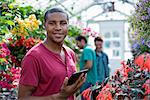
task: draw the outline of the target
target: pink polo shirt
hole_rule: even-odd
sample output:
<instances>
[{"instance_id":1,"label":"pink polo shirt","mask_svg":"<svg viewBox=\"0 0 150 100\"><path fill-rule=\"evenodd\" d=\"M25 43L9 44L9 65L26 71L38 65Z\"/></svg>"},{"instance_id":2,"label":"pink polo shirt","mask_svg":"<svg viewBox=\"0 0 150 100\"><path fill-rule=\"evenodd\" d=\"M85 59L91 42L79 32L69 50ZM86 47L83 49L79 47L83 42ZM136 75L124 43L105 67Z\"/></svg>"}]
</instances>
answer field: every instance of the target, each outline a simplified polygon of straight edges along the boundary
<instances>
[{"instance_id":1,"label":"pink polo shirt","mask_svg":"<svg viewBox=\"0 0 150 100\"><path fill-rule=\"evenodd\" d=\"M76 71L75 56L74 52L69 48L65 46L63 46L65 51L66 63L66 64L61 60L60 55L50 51L42 44L44 43L39 43L30 50L29 51L25 56L22 62L22 68L20 81L19 83L23 85L27 85L36 87L36 89L33 93L32 95L35 96L45 96L53 94L60 92L60 89L62 85L65 78L65 77L69 77ZM74 100L73 97L74 96L72 96L67 99L69 100Z\"/></svg>"}]
</instances>

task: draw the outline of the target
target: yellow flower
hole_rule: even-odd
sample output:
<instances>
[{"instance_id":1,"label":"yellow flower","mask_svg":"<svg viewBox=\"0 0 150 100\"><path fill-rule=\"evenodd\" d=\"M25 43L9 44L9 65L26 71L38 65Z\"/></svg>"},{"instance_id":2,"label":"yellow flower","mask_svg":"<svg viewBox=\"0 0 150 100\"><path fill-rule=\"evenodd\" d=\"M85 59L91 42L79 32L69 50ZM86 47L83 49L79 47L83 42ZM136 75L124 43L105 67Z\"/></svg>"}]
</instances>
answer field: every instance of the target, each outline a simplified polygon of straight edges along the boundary
<instances>
[{"instance_id":1,"label":"yellow flower","mask_svg":"<svg viewBox=\"0 0 150 100\"><path fill-rule=\"evenodd\" d=\"M26 35L24 36L29 35L27 30L31 31L35 30L39 28L39 21L37 20L35 15L33 14L31 15L29 15L29 17L23 20L19 19L21 18L16 17L15 20L17 21L18 25L19 26L17 26L11 30L11 33L14 34L21 36L22 35Z\"/></svg>"},{"instance_id":2,"label":"yellow flower","mask_svg":"<svg viewBox=\"0 0 150 100\"><path fill-rule=\"evenodd\" d=\"M36 20L36 16L33 14L31 15L29 15L29 20Z\"/></svg>"},{"instance_id":3,"label":"yellow flower","mask_svg":"<svg viewBox=\"0 0 150 100\"><path fill-rule=\"evenodd\" d=\"M17 30L18 29L14 28L11 30L10 31L12 34L16 34L17 32Z\"/></svg>"}]
</instances>

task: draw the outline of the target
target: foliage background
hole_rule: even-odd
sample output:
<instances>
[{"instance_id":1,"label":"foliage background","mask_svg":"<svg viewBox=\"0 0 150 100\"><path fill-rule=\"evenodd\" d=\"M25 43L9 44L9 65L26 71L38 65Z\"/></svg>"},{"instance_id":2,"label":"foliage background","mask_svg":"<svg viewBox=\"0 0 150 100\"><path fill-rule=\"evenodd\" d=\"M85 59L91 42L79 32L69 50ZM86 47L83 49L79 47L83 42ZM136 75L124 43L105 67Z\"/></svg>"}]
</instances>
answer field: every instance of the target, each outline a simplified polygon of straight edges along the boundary
<instances>
[{"instance_id":1,"label":"foliage background","mask_svg":"<svg viewBox=\"0 0 150 100\"><path fill-rule=\"evenodd\" d=\"M45 38L45 31L43 25L43 19L44 11L39 10L35 9L31 6L24 6L16 3L15 0L1 0L0 3L0 92L3 93L6 91L14 91L17 85L20 73L20 67L21 61L26 52L32 47L39 42ZM126 91L131 90L130 92L133 97L137 96L136 92L137 93L140 93L145 96L145 95L149 94L149 86L145 85L149 78L149 72L150 68L149 67L145 67L142 62L139 62L142 64L137 65L132 62L134 61L131 61L127 64L122 63L122 70L117 71L115 75L110 79L109 86L105 87L104 90L109 90L109 92L105 93L108 94L111 98L112 93L121 93L117 95L122 95L122 93L126 93ZM146 52L150 53L150 1L148 0L139 0L139 1L135 7L135 12L133 12L133 14L129 19L129 23L131 23L131 27L129 35L133 50L135 55L138 55L143 53ZM91 28L87 28L79 27L75 25L69 25L69 31L68 35L65 40L65 44L72 48L77 53L79 53L78 49L75 46L75 38L78 34L82 34L87 36L87 37L96 35L96 32L92 32ZM104 95L100 94L100 96L108 97L108 96ZM129 84L129 81L132 81L133 84ZM141 86L137 86L139 85L137 83L143 84ZM128 86L132 87L134 89L130 89ZM139 60L142 61L146 58L142 57L143 60ZM137 87L140 87L140 90L137 89ZM115 87L110 87L110 85L114 86ZM145 68L147 69L142 69L140 68ZM123 80L122 78L127 78ZM147 59L150 56L148 55ZM116 92L113 90L117 90ZM138 66L141 65L142 67ZM149 62L148 65L150 65ZM142 82L140 81L143 80ZM113 85L116 84L115 86Z\"/></svg>"},{"instance_id":2,"label":"foliage background","mask_svg":"<svg viewBox=\"0 0 150 100\"><path fill-rule=\"evenodd\" d=\"M43 25L44 9L43 11L39 9L34 9L32 6L19 4L14 1L16 0L1 0L0 3L0 90L2 93L6 91L16 90L15 89L17 85L20 74L21 61L28 50L41 41L46 37L45 32ZM75 38L78 34L82 33L82 29L81 28L76 26L77 25L69 25L69 30L68 35L65 40L65 44L70 47L77 52L80 52L76 49L75 44Z\"/></svg>"},{"instance_id":3,"label":"foliage background","mask_svg":"<svg viewBox=\"0 0 150 100\"><path fill-rule=\"evenodd\" d=\"M146 52L150 53L150 1L148 0L139 0L137 4L135 5L135 9L133 13L132 11L132 16L130 16L129 21L131 27L130 28L129 36L131 44L132 44L132 49L134 53L134 55L142 54L142 53Z\"/></svg>"},{"instance_id":4,"label":"foliage background","mask_svg":"<svg viewBox=\"0 0 150 100\"><path fill-rule=\"evenodd\" d=\"M91 95L94 95L94 100L96 99L97 100L126 100L124 99L131 100L149 100L150 96L150 0L139 0L135 6L135 10L129 18L130 27L129 36L132 47L133 53L133 59L130 59L126 62L121 62L122 65L121 65L119 69L117 69L115 73L104 81L101 85L96 85L85 90L82 94L87 100L92 100Z\"/></svg>"}]
</instances>

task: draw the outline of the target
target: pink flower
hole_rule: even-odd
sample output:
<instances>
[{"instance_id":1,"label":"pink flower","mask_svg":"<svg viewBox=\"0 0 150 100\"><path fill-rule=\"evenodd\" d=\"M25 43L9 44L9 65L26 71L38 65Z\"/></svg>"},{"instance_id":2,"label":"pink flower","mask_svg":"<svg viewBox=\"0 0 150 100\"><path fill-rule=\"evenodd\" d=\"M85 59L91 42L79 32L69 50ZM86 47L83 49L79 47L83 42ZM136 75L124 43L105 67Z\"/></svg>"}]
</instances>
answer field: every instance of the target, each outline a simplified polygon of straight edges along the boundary
<instances>
[{"instance_id":1,"label":"pink flower","mask_svg":"<svg viewBox=\"0 0 150 100\"><path fill-rule=\"evenodd\" d=\"M145 90L145 95L150 94L150 79L146 80L146 81L143 85L142 87L145 88L146 92Z\"/></svg>"},{"instance_id":2,"label":"pink flower","mask_svg":"<svg viewBox=\"0 0 150 100\"><path fill-rule=\"evenodd\" d=\"M3 43L1 43L0 46L0 58L5 58L5 57L10 55L10 51L7 46L5 42Z\"/></svg>"},{"instance_id":3,"label":"pink flower","mask_svg":"<svg viewBox=\"0 0 150 100\"><path fill-rule=\"evenodd\" d=\"M91 28L84 28L83 30L87 32L91 32Z\"/></svg>"},{"instance_id":4,"label":"pink flower","mask_svg":"<svg viewBox=\"0 0 150 100\"><path fill-rule=\"evenodd\" d=\"M20 77L20 72L21 68L10 67L12 68L8 68L7 71L1 71L0 75L1 81L0 82L0 86L3 88L12 89L10 88L15 88L16 86L17 84L18 86L19 81L18 81Z\"/></svg>"}]
</instances>

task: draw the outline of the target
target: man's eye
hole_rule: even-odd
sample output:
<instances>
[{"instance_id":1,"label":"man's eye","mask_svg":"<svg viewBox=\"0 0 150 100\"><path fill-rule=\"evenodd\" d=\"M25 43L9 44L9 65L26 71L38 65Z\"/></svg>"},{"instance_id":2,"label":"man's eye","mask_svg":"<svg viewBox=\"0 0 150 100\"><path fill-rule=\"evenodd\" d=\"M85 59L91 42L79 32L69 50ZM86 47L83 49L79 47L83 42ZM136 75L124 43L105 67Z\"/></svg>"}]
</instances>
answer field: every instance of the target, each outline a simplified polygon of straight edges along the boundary
<instances>
[{"instance_id":1,"label":"man's eye","mask_svg":"<svg viewBox=\"0 0 150 100\"><path fill-rule=\"evenodd\" d=\"M54 23L50 22L47 24L54 25L52 24Z\"/></svg>"},{"instance_id":2,"label":"man's eye","mask_svg":"<svg viewBox=\"0 0 150 100\"><path fill-rule=\"evenodd\" d=\"M65 25L68 23L64 22L60 24Z\"/></svg>"}]
</instances>

